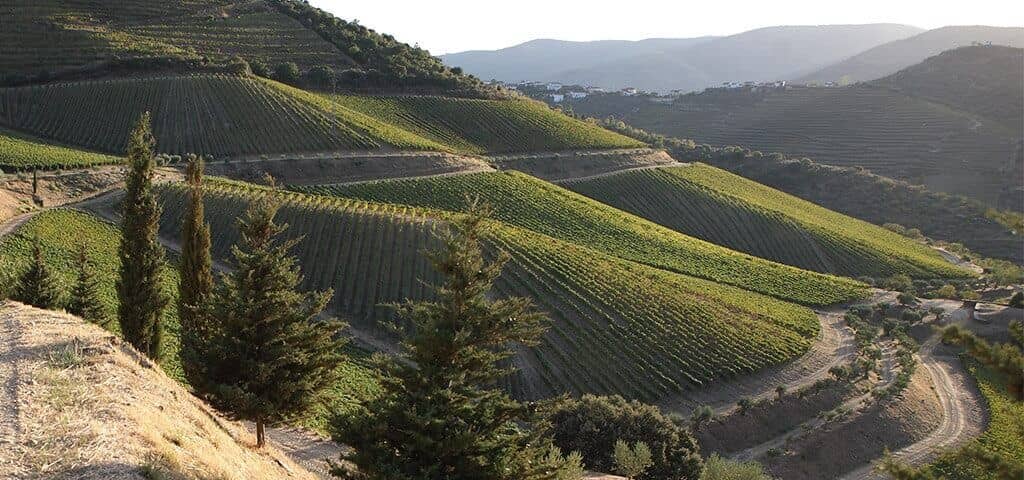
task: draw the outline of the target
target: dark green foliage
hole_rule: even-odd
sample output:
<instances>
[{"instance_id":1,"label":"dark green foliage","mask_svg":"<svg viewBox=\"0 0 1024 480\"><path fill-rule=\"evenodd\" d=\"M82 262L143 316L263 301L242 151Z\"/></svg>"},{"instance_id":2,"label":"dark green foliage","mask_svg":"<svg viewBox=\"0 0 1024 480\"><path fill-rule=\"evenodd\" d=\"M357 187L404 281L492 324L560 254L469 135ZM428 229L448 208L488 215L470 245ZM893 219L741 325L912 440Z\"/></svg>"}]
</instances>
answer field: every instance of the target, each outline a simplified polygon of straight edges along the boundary
<instances>
[{"instance_id":1,"label":"dark green foliage","mask_svg":"<svg viewBox=\"0 0 1024 480\"><path fill-rule=\"evenodd\" d=\"M258 60L253 61L249 62L250 69L253 75L265 78L270 78L270 68L265 62Z\"/></svg>"},{"instance_id":2,"label":"dark green foliage","mask_svg":"<svg viewBox=\"0 0 1024 480\"><path fill-rule=\"evenodd\" d=\"M273 223L279 204L268 195L256 201L238 223L242 241L233 248L233 271L223 276L212 300L212 314L218 328L211 338L207 352L208 372L206 382L200 389L208 392L214 404L240 418L255 421L257 428L257 447L265 445L264 428L266 423L299 418L324 402L329 390L339 378L343 341L340 334L345 325L337 321L318 318L334 292L299 292L302 277L295 258L288 253L299 239L280 242L276 239L288 226Z\"/></svg>"},{"instance_id":3,"label":"dark green foliage","mask_svg":"<svg viewBox=\"0 0 1024 480\"><path fill-rule=\"evenodd\" d=\"M317 88L333 88L335 81L335 75L333 70L327 65L318 65L309 70L306 75L306 81L307 85Z\"/></svg>"},{"instance_id":4,"label":"dark green foliage","mask_svg":"<svg viewBox=\"0 0 1024 480\"><path fill-rule=\"evenodd\" d=\"M657 407L634 401L627 401L619 396L606 397L590 395L585 395L577 400L568 400L555 406L548 417L554 442L563 451L579 451L583 456L585 465L589 470L611 472L615 467L613 455L615 442L619 440L630 442L643 441L651 449L654 464L637 478L652 480L696 479L700 475L702 464L696 442L688 431L662 414Z\"/></svg>"},{"instance_id":5,"label":"dark green foliage","mask_svg":"<svg viewBox=\"0 0 1024 480\"><path fill-rule=\"evenodd\" d=\"M298 66L293 62L286 62L279 64L275 67L273 76L275 80L288 84L293 85L299 80L300 72Z\"/></svg>"},{"instance_id":6,"label":"dark green foliage","mask_svg":"<svg viewBox=\"0 0 1024 480\"><path fill-rule=\"evenodd\" d=\"M35 237L33 241L32 252L33 256L28 268L21 276L11 296L12 299L41 308L48 309L56 308L60 303L60 288L50 269L46 264L39 238Z\"/></svg>"},{"instance_id":7,"label":"dark green foliage","mask_svg":"<svg viewBox=\"0 0 1024 480\"><path fill-rule=\"evenodd\" d=\"M210 229L205 220L202 182L204 162L202 157L191 157L186 168L186 181L189 186L188 202L181 227L181 256L178 306L181 328L180 335L181 347L180 354L185 375L193 385L201 385L206 363L204 357L212 331L211 318L208 307L208 301L213 289Z\"/></svg>"},{"instance_id":8,"label":"dark green foliage","mask_svg":"<svg viewBox=\"0 0 1024 480\"><path fill-rule=\"evenodd\" d=\"M1009 306L1013 308L1017 308L1019 309L1024 308L1024 292L1015 292L1009 302Z\"/></svg>"},{"instance_id":9,"label":"dark green foliage","mask_svg":"<svg viewBox=\"0 0 1024 480\"><path fill-rule=\"evenodd\" d=\"M76 281L67 310L72 314L105 327L109 322L106 309L103 304L101 280L97 276L97 269L87 254L87 248L85 243L80 243L76 266L78 271Z\"/></svg>"},{"instance_id":10,"label":"dark green foliage","mask_svg":"<svg viewBox=\"0 0 1024 480\"><path fill-rule=\"evenodd\" d=\"M158 359L162 332L161 317L169 299L161 284L161 272L164 261L164 251L157 238L161 210L154 195L152 183L156 164L153 154L154 141L150 127L150 117L148 112L143 114L128 141L128 172L126 178L126 193L122 207L121 239L119 251L120 271L116 286L118 297L118 318L123 336L133 346L151 358Z\"/></svg>"},{"instance_id":11,"label":"dark green foliage","mask_svg":"<svg viewBox=\"0 0 1024 480\"><path fill-rule=\"evenodd\" d=\"M958 344L964 347L967 353L984 365L1006 375L1008 392L1018 401L1024 400L1024 351L1020 346L1009 343L990 343L961 327L954 325L943 330L942 335L943 342ZM1015 333L1021 327L1017 326L1011 331Z\"/></svg>"},{"instance_id":12,"label":"dark green foliage","mask_svg":"<svg viewBox=\"0 0 1024 480\"><path fill-rule=\"evenodd\" d=\"M533 312L529 300L516 297L493 301L486 298L509 255L502 253L495 262L485 263L480 244L485 212L474 207L468 215L455 219L441 249L427 254L435 269L444 276L443 284L435 287L437 301L408 302L397 307L407 329L400 356L381 358L383 394L368 404L364 415L356 415L340 424L337 438L355 449L346 459L358 466L359 474L336 471L351 478L383 479L557 479L566 462L537 432L524 430L534 419L528 408L494 387L500 379L513 371L502 366L513 353L512 343L535 345L544 330L542 315Z\"/></svg>"}]
</instances>

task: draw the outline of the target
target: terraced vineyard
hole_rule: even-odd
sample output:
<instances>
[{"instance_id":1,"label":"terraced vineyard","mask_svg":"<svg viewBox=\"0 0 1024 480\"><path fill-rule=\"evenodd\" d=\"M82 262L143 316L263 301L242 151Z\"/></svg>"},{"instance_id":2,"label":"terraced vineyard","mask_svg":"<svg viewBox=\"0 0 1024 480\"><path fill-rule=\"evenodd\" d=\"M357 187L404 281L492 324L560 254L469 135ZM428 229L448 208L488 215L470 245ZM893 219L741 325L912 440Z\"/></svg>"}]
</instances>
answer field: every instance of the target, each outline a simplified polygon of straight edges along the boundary
<instances>
[{"instance_id":1,"label":"terraced vineyard","mask_svg":"<svg viewBox=\"0 0 1024 480\"><path fill-rule=\"evenodd\" d=\"M47 138L106 152L122 153L131 128L144 111L151 111L158 150L170 154L201 153L218 156L272 152L377 148L380 144L336 118L271 86L269 81L226 75L196 75L161 77L112 79L0 89L0 123Z\"/></svg>"},{"instance_id":2,"label":"terraced vineyard","mask_svg":"<svg viewBox=\"0 0 1024 480\"><path fill-rule=\"evenodd\" d=\"M628 171L606 176L561 183L567 188L594 199L640 216L682 233L753 255L812 270L854 277L861 276L884 277L899 273L925 278L969 275L946 262L935 250L877 226L842 215L720 169L701 164L690 166Z\"/></svg>"},{"instance_id":3,"label":"terraced vineyard","mask_svg":"<svg viewBox=\"0 0 1024 480\"><path fill-rule=\"evenodd\" d=\"M217 61L236 55L273 64L292 60L304 68L319 64L343 67L352 63L338 49L293 19L272 9L261 2L233 2L221 0L171 0L158 2L139 0L130 0L113 3L84 0L1 0L0 12L6 20L0 32L0 75L15 71L26 73L82 65L114 57L151 57L169 54L206 57Z\"/></svg>"},{"instance_id":4,"label":"terraced vineyard","mask_svg":"<svg viewBox=\"0 0 1024 480\"><path fill-rule=\"evenodd\" d=\"M944 106L881 88L864 86L847 88L802 88L762 94L743 101L727 97L707 101L700 95L685 96L671 105L656 104L642 99L587 99L573 106L576 113L601 118L613 115L637 127L670 136L695 139L699 143L721 146L739 145L754 150L809 157L821 164L864 167L878 174L927 186L933 190L961 194L995 204L1004 188L1012 188L1019 178L1005 174L1014 171L1013 159L1020 134L993 122L978 121L975 117Z\"/></svg>"},{"instance_id":5,"label":"terraced vineyard","mask_svg":"<svg viewBox=\"0 0 1024 480\"><path fill-rule=\"evenodd\" d=\"M621 258L684 274L708 279L802 304L825 305L857 298L865 294L865 286L852 280L815 273L749 256L680 233L519 172L507 171L452 176L295 188L306 192L457 211L464 209L467 195L477 195L494 206L496 218L513 225L588 247Z\"/></svg>"},{"instance_id":6,"label":"terraced vineyard","mask_svg":"<svg viewBox=\"0 0 1024 480\"><path fill-rule=\"evenodd\" d=\"M470 153L536 152L575 149L630 148L644 146L636 141L585 122L581 122L555 112L538 102L517 100L482 100L429 96L380 97L368 96L330 95L325 97L338 104L361 112L443 144L454 150Z\"/></svg>"},{"instance_id":7,"label":"terraced vineyard","mask_svg":"<svg viewBox=\"0 0 1024 480\"><path fill-rule=\"evenodd\" d=\"M0 128L0 170L9 171L25 170L35 168L45 169L70 168L119 163L122 159L113 156L79 150L49 143L15 132Z\"/></svg>"},{"instance_id":8,"label":"terraced vineyard","mask_svg":"<svg viewBox=\"0 0 1024 480\"><path fill-rule=\"evenodd\" d=\"M816 317L809 309L743 290L634 263L524 229L492 222L485 240L488 252L503 248L513 256L496 287L500 294L528 295L551 317L551 328L538 347L522 350L514 361L521 369L506 385L519 398L539 398L563 392L619 393L632 398L657 399L703 384L781 362L806 350L819 329ZM400 300L430 298L430 291L418 280L437 281L419 251L438 245L437 233L453 213L346 199L278 192L285 202L278 219L291 225L287 236L304 236L303 245L314 246L297 250L308 288L334 288L335 294L330 308L349 319L356 328L382 336L386 332L379 323L391 316L381 304ZM237 183L212 183L207 188L207 218L211 222L215 256L223 258L237 235L233 220L256 195L266 194L266 190ZM169 184L159 190L164 209L163 234L175 235L185 199L184 187Z\"/></svg>"}]
</instances>

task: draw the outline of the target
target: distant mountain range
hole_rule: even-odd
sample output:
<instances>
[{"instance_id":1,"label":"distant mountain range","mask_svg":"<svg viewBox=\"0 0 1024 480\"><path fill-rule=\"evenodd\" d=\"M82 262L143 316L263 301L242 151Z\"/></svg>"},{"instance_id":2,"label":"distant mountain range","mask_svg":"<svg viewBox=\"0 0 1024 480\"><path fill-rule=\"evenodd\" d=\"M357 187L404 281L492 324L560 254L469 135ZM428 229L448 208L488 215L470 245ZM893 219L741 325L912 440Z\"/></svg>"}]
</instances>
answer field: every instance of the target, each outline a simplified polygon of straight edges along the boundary
<instances>
[{"instance_id":1,"label":"distant mountain range","mask_svg":"<svg viewBox=\"0 0 1024 480\"><path fill-rule=\"evenodd\" d=\"M762 28L730 36L630 41L573 42L554 40L536 40L500 50L463 52L441 56L446 65L457 66L485 80L495 79L510 82L522 80L553 81L616 89L630 87L659 92L674 90L693 91L731 81L761 81L788 80L800 83L850 82L874 80L919 62L942 51L975 42L1024 47L1024 27L957 26L926 30L911 26L894 24L868 24L864 25L785 26Z\"/></svg>"},{"instance_id":2,"label":"distant mountain range","mask_svg":"<svg viewBox=\"0 0 1024 480\"><path fill-rule=\"evenodd\" d=\"M879 45L916 35L924 30L912 26L892 24L870 24L864 25L790 26L768 27L729 36L680 39L654 39L631 42L625 41L570 42L554 40L537 40L495 51L472 51L441 56L446 65L457 66L485 80L495 79L504 81L535 80L594 85L609 88L634 87L650 91L697 90L727 81L765 81L790 79L813 72Z\"/></svg>"}]
</instances>

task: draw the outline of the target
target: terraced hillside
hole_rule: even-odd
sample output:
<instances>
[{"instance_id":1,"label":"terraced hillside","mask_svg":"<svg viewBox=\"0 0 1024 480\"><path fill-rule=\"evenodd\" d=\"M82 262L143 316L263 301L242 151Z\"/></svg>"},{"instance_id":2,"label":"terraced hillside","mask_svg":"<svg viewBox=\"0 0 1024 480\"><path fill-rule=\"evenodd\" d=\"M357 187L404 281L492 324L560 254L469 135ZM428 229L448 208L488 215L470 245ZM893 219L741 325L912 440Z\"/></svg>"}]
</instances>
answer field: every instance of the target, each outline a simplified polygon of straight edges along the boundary
<instances>
[{"instance_id":1,"label":"terraced hillside","mask_svg":"<svg viewBox=\"0 0 1024 480\"><path fill-rule=\"evenodd\" d=\"M396 118L373 108L366 113L297 88L255 77L215 74L117 78L4 88L0 89L0 125L85 148L114 153L123 152L129 131L143 111L151 111L158 151L171 154L198 153L219 157L322 151L396 149L434 151L479 151L476 147L442 138L435 139L420 135L419 131L445 130L449 124L474 133L472 139L488 147L504 151L634 147L640 143L593 125L560 114L538 104L520 100L492 101L432 97L422 100L438 110L414 131L405 130L405 122L389 123ZM410 97L405 102L418 105L420 98ZM487 130L475 130L479 125L489 125Z\"/></svg>"},{"instance_id":2,"label":"terraced hillside","mask_svg":"<svg viewBox=\"0 0 1024 480\"><path fill-rule=\"evenodd\" d=\"M862 276L883 277L903 272L915 277L935 277L965 275L928 247L877 226L836 213L808 202L716 168L701 164L687 166L628 171L589 179L562 182L566 188L686 234L756 256L807 269L853 277Z\"/></svg>"},{"instance_id":3,"label":"terraced hillside","mask_svg":"<svg viewBox=\"0 0 1024 480\"><path fill-rule=\"evenodd\" d=\"M459 99L433 96L395 97L332 95L327 97L340 105L363 113L445 145L454 150L470 153L495 153L619 147L624 148L643 146L640 142L636 142L590 124L574 120L551 110L542 104L530 101Z\"/></svg>"},{"instance_id":4,"label":"terraced hillside","mask_svg":"<svg viewBox=\"0 0 1024 480\"><path fill-rule=\"evenodd\" d=\"M840 166L861 166L881 175L927 186L934 190L966 195L995 205L1003 192L1020 186L1020 179L1012 175L1020 133L945 106L878 87L859 86L847 88L797 88L752 94L746 92L712 95L687 95L669 105L650 102L642 98L610 96L589 98L573 106L576 113L596 117L616 116L637 127L670 136L695 139L699 142L719 146L737 145L756 150L808 157L825 164Z\"/></svg>"},{"instance_id":5,"label":"terraced hillside","mask_svg":"<svg viewBox=\"0 0 1024 480\"><path fill-rule=\"evenodd\" d=\"M530 296L551 318L551 328L538 347L522 350L515 360L520 369L507 386L520 398L538 398L562 392L618 393L635 398L656 399L721 378L737 375L780 362L806 350L820 327L809 309L743 290L634 263L524 229L496 222L490 225L485 241L489 253L499 248L510 252L513 258L497 285L498 293ZM391 316L383 304L404 299L430 298L430 291L417 280L436 281L419 251L438 244L437 232L452 213L346 199L290 193L274 193L285 200L278 219L291 225L287 236L305 235L303 244L317 246L297 250L308 288L335 288L331 309L349 319L359 331L384 334L379 322ZM234 221L255 195L266 194L266 190L237 183L212 183L207 188L207 218L211 222L214 254L223 259L237 236ZM164 209L162 234L175 237L186 194L181 185L167 185L159 190Z\"/></svg>"},{"instance_id":6,"label":"terraced hillside","mask_svg":"<svg viewBox=\"0 0 1024 480\"><path fill-rule=\"evenodd\" d=\"M464 208L467 196L476 196L494 206L496 219L568 242L580 244L617 257L688 275L704 278L802 304L825 305L849 300L864 295L864 286L851 280L814 273L749 256L680 233L519 172L505 171L438 177L295 188L306 192L455 211Z\"/></svg>"},{"instance_id":7,"label":"terraced hillside","mask_svg":"<svg viewBox=\"0 0 1024 480\"><path fill-rule=\"evenodd\" d=\"M0 75L17 73L29 74L88 64L114 57L150 57L166 55L203 55L215 59L236 55L273 64L290 60L306 67L319 63L340 67L354 63L335 47L295 20L274 10L263 2L237 2L226 0L194 0L99 2L84 0L4 0L0 5L4 17L10 19L0 35ZM275 41L266 41L267 35L273 35Z\"/></svg>"},{"instance_id":8,"label":"terraced hillside","mask_svg":"<svg viewBox=\"0 0 1024 480\"><path fill-rule=\"evenodd\" d=\"M873 81L872 84L933 101L1001 123L1013 131L1021 132L1024 127L1024 81L1024 49L995 45L979 45L959 48L947 51L886 77Z\"/></svg>"},{"instance_id":9,"label":"terraced hillside","mask_svg":"<svg viewBox=\"0 0 1024 480\"><path fill-rule=\"evenodd\" d=\"M16 132L0 128L0 170L7 171L15 171L36 168L50 169L59 168L69 168L118 163L122 160L117 157L70 148L51 143Z\"/></svg>"}]
</instances>

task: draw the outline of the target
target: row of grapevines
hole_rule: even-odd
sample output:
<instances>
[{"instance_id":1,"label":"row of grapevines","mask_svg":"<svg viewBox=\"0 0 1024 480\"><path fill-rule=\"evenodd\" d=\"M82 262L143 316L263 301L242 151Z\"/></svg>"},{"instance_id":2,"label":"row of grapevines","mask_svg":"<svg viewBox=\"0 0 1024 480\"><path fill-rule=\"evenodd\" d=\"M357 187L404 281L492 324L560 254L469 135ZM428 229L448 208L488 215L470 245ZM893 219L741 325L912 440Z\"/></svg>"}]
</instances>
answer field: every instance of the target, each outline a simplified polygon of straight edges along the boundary
<instances>
[{"instance_id":1,"label":"row of grapevines","mask_svg":"<svg viewBox=\"0 0 1024 480\"><path fill-rule=\"evenodd\" d=\"M12 131L0 129L0 169L8 171L15 171L35 169L47 169L70 168L119 163L122 160L118 157L74 149L49 143Z\"/></svg>"},{"instance_id":2,"label":"row of grapevines","mask_svg":"<svg viewBox=\"0 0 1024 480\"><path fill-rule=\"evenodd\" d=\"M519 172L507 171L450 176L295 188L306 192L457 211L465 208L467 195L476 196L494 206L495 216L502 221L570 242L586 246L622 258L689 275L708 279L799 303L821 305L843 302L863 295L866 287L852 280L807 271L739 253L680 233Z\"/></svg>"}]
</instances>

